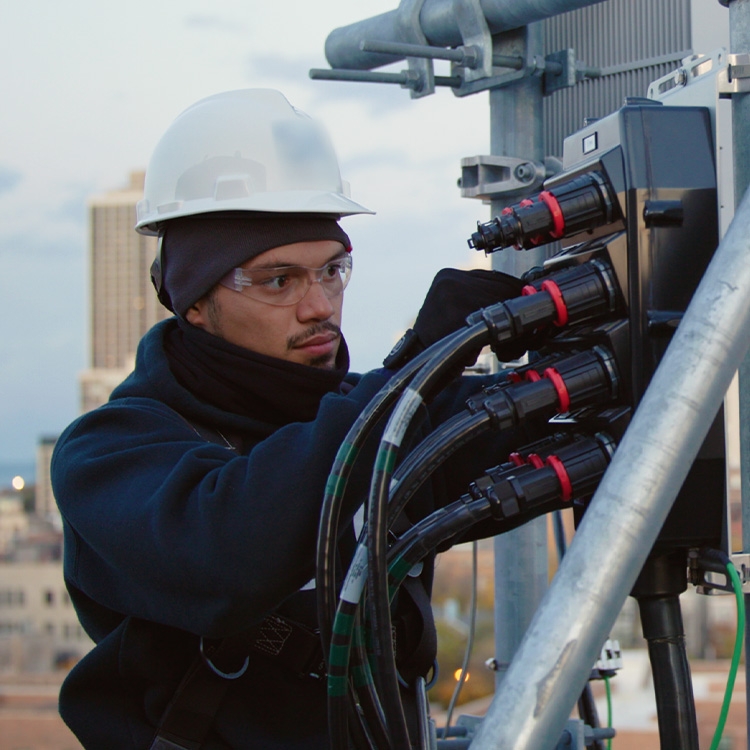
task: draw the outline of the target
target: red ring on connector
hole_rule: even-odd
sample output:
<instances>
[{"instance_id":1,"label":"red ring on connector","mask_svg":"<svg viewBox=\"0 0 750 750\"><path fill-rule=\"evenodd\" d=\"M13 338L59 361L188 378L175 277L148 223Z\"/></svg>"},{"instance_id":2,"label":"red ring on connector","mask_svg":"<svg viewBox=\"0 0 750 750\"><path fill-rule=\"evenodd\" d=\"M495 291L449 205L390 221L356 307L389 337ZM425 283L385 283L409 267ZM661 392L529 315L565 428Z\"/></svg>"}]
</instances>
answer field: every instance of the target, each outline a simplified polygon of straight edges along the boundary
<instances>
[{"instance_id":1,"label":"red ring on connector","mask_svg":"<svg viewBox=\"0 0 750 750\"><path fill-rule=\"evenodd\" d=\"M538 372L536 370L530 369L525 373L525 379L530 382L537 382L542 379Z\"/></svg>"},{"instance_id":2,"label":"red ring on connector","mask_svg":"<svg viewBox=\"0 0 750 750\"><path fill-rule=\"evenodd\" d=\"M561 460L556 455L550 455L546 462L548 466L554 470L560 484L561 494L561 500L568 503L573 497L572 484L568 474Z\"/></svg>"},{"instance_id":3,"label":"red ring on connector","mask_svg":"<svg viewBox=\"0 0 750 750\"><path fill-rule=\"evenodd\" d=\"M516 466L523 466L526 462L519 452L514 452L509 455L509 461Z\"/></svg>"},{"instance_id":4,"label":"red ring on connector","mask_svg":"<svg viewBox=\"0 0 750 750\"><path fill-rule=\"evenodd\" d=\"M539 200L545 203L551 214L553 221L553 230L548 233L554 238L558 239L564 236L565 224L565 220L561 209L559 203L553 194L548 191L543 191L539 193Z\"/></svg>"},{"instance_id":5,"label":"red ring on connector","mask_svg":"<svg viewBox=\"0 0 750 750\"><path fill-rule=\"evenodd\" d=\"M557 317L553 322L554 325L560 327L566 325L569 319L568 312L561 292L558 285L553 281L548 279L543 282L541 286L543 290L547 292L550 296L556 309Z\"/></svg>"},{"instance_id":6,"label":"red ring on connector","mask_svg":"<svg viewBox=\"0 0 750 750\"><path fill-rule=\"evenodd\" d=\"M561 375L553 368L547 368L544 372L544 377L551 381L557 393L559 401L559 409L560 413L567 413L570 407L570 397L563 379Z\"/></svg>"},{"instance_id":7,"label":"red ring on connector","mask_svg":"<svg viewBox=\"0 0 750 750\"><path fill-rule=\"evenodd\" d=\"M536 469L540 469L544 467L544 462L542 458L537 454L532 453L527 456L527 463L531 465Z\"/></svg>"},{"instance_id":8,"label":"red ring on connector","mask_svg":"<svg viewBox=\"0 0 750 750\"><path fill-rule=\"evenodd\" d=\"M513 213L513 208L509 207L506 207L501 210L501 215L509 215Z\"/></svg>"},{"instance_id":9,"label":"red ring on connector","mask_svg":"<svg viewBox=\"0 0 750 750\"><path fill-rule=\"evenodd\" d=\"M525 285L522 289L522 293L521 291L522 296L528 296L536 293L539 291L532 285Z\"/></svg>"},{"instance_id":10,"label":"red ring on connector","mask_svg":"<svg viewBox=\"0 0 750 750\"><path fill-rule=\"evenodd\" d=\"M527 198L522 200L521 200L519 204L519 207L523 208L531 206L535 203L532 199Z\"/></svg>"},{"instance_id":11,"label":"red ring on connector","mask_svg":"<svg viewBox=\"0 0 750 750\"><path fill-rule=\"evenodd\" d=\"M506 378L508 382L516 384L522 382L523 380L522 376L516 371L512 371L507 374Z\"/></svg>"}]
</instances>

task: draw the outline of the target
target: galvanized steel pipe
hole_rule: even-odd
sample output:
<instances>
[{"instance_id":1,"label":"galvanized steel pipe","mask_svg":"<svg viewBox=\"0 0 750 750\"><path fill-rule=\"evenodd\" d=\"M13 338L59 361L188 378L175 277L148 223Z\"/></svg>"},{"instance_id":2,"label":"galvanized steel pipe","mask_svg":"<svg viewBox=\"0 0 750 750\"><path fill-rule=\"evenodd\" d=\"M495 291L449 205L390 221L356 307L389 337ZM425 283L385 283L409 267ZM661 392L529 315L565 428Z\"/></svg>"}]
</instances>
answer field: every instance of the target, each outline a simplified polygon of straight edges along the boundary
<instances>
[{"instance_id":1,"label":"galvanized steel pipe","mask_svg":"<svg viewBox=\"0 0 750 750\"><path fill-rule=\"evenodd\" d=\"M480 731L471 746L473 750L544 750L554 747L623 604L629 594L720 405L733 376L750 344L750 190L745 196L700 285L592 501L555 578L493 700Z\"/></svg>"},{"instance_id":2,"label":"galvanized steel pipe","mask_svg":"<svg viewBox=\"0 0 750 750\"><path fill-rule=\"evenodd\" d=\"M393 62L401 58L383 54L363 52L359 47L364 40L407 43L416 41L406 33L399 17L400 10L396 9L334 30L326 38L325 49L326 57L332 68L367 70ZM491 34L522 27L539 20L601 2L603 0L517 0L478 0ZM457 46L463 43L455 12L456 0L425 0L418 17L421 29L430 45L444 47Z\"/></svg>"}]
</instances>

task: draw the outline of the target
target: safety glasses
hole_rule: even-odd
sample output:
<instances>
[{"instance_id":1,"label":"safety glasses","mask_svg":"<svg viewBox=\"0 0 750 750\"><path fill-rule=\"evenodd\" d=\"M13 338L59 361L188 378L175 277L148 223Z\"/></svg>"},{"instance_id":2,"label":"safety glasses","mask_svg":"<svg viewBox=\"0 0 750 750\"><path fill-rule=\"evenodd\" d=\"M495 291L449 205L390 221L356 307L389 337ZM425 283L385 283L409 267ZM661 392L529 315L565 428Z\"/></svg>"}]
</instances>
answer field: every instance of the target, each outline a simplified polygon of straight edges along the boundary
<instances>
[{"instance_id":1,"label":"safety glasses","mask_svg":"<svg viewBox=\"0 0 750 750\"><path fill-rule=\"evenodd\" d=\"M333 298L341 294L350 280L352 269L352 256L348 254L330 261L320 268L313 268L293 265L254 269L235 268L219 281L220 285L258 301L275 306L288 306L296 304L303 299L314 282L319 283L327 298Z\"/></svg>"}]
</instances>

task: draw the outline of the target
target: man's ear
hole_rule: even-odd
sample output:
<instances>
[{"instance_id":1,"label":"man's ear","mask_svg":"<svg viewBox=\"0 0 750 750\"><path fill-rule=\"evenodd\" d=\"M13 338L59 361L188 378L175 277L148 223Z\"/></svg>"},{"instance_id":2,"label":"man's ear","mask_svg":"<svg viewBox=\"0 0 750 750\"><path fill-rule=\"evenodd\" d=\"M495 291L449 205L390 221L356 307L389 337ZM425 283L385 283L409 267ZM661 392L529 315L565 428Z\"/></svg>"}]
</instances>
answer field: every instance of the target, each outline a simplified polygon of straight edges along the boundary
<instances>
[{"instance_id":1,"label":"man's ear","mask_svg":"<svg viewBox=\"0 0 750 750\"><path fill-rule=\"evenodd\" d=\"M186 312L184 317L187 322L196 327L204 330L208 330L207 298L203 297L192 305Z\"/></svg>"}]
</instances>

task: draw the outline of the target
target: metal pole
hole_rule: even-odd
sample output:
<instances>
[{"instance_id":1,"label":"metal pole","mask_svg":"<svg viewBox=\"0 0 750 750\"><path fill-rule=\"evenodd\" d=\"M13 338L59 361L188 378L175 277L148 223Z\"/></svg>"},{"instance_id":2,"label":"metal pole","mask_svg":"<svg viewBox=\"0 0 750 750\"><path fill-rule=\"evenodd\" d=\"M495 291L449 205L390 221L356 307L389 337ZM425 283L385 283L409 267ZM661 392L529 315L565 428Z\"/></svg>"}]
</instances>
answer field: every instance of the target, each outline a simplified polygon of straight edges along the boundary
<instances>
[{"instance_id":1,"label":"metal pole","mask_svg":"<svg viewBox=\"0 0 750 750\"><path fill-rule=\"evenodd\" d=\"M641 569L723 399L726 390L750 343L750 195L745 196L713 259L593 499L554 580L494 698L472 748L476 750L548 750L558 739L604 642Z\"/></svg>"},{"instance_id":2,"label":"metal pole","mask_svg":"<svg viewBox=\"0 0 750 750\"><path fill-rule=\"evenodd\" d=\"M494 539L495 571L495 658L498 670L496 684L500 684L529 624L547 589L548 583L547 524L545 516ZM531 75L512 85L490 91L490 154L523 158L533 162L543 162L544 154L542 104L542 79ZM540 264L545 258L544 247L529 251L507 251L493 256L493 267L518 277L530 267ZM527 41L533 54L542 49L542 25L537 23L528 27ZM491 206L492 216L498 216L504 207L520 199L515 195L513 200L493 200Z\"/></svg>"},{"instance_id":3,"label":"metal pole","mask_svg":"<svg viewBox=\"0 0 750 750\"><path fill-rule=\"evenodd\" d=\"M745 357L739 368L739 406L740 458L743 552L750 551L750 357ZM732 100L732 130L735 203L739 203L750 182L750 98L745 94L734 94ZM730 51L734 53L750 52L750 0L731 0L729 6ZM750 654L750 622L746 624L745 641L745 652ZM750 749L750 702L746 702L746 719L748 730L748 746ZM750 669L746 669L746 691L750 696ZM745 608L750 607L750 595L745 594Z\"/></svg>"},{"instance_id":4,"label":"metal pole","mask_svg":"<svg viewBox=\"0 0 750 750\"><path fill-rule=\"evenodd\" d=\"M370 69L396 61L398 57L376 53L363 52L360 45L365 40L374 40L386 42L410 42L414 40L403 37L403 28L399 21L399 10L397 9L333 30L326 38L325 53L331 68ZM539 20L598 3L603 0L526 0L522 3L517 0L477 0L491 33L496 33L522 27ZM453 47L463 43L455 11L455 0L424 0L419 16L419 24L429 44L437 46Z\"/></svg>"}]
</instances>

